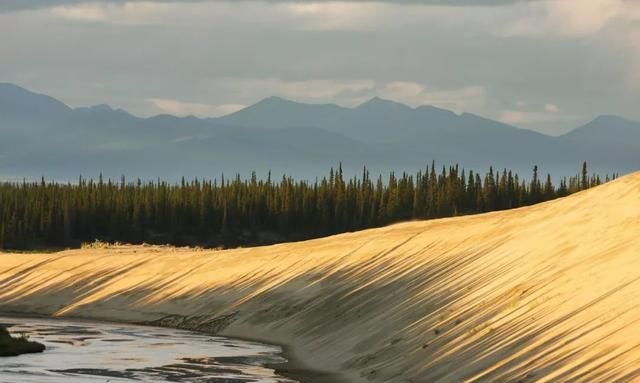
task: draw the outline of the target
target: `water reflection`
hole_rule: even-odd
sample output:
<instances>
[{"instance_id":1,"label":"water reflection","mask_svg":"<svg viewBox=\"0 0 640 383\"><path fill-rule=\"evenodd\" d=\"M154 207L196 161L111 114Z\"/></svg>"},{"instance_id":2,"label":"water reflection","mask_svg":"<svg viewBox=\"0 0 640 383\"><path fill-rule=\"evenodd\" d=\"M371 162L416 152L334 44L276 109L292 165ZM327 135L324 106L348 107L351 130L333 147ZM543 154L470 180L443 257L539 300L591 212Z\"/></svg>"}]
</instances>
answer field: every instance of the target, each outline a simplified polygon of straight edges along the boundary
<instances>
[{"instance_id":1,"label":"water reflection","mask_svg":"<svg viewBox=\"0 0 640 383\"><path fill-rule=\"evenodd\" d=\"M280 347L220 337L212 337L185 331L119 324L50 319L0 318L0 322L6 325L13 334L24 333L34 340L45 344L47 348L44 353L23 355L16 357L0 358L0 383L22 383L129 382L141 382L246 383L293 383L294 381L274 375L272 370L263 366L268 363L276 363L284 361L279 355Z\"/></svg>"}]
</instances>

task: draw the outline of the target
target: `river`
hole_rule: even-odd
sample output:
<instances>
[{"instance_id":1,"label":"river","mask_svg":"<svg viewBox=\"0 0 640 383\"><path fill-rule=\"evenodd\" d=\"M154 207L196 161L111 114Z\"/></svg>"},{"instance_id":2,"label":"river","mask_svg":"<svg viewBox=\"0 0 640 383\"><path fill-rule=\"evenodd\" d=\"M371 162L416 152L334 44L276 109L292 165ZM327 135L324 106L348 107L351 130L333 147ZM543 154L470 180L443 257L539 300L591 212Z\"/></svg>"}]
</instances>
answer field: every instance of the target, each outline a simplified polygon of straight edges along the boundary
<instances>
[{"instance_id":1,"label":"river","mask_svg":"<svg viewBox=\"0 0 640 383\"><path fill-rule=\"evenodd\" d=\"M0 358L0 383L18 383L137 382L153 383L159 382L228 383L295 383L295 381L275 375L265 364L284 362L279 347L241 340L210 336L186 331L133 325L62 319L0 317L0 321L13 335L26 334L32 340L45 344L46 350L42 353Z\"/></svg>"}]
</instances>

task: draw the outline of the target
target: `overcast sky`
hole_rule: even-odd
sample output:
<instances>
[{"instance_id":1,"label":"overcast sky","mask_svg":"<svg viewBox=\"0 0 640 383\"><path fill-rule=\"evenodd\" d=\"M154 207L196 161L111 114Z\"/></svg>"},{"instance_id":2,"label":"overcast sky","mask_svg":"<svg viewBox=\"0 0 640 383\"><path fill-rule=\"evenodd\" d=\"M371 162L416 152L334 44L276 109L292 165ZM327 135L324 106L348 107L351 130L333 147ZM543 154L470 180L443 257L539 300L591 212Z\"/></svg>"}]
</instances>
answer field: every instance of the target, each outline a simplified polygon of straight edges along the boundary
<instances>
[{"instance_id":1,"label":"overcast sky","mask_svg":"<svg viewBox=\"0 0 640 383\"><path fill-rule=\"evenodd\" d=\"M640 121L640 0L559 0L545 1L487 0L416 0L365 2L247 1L129 1L0 0L0 81L11 82L58 98L73 107L106 103L141 116L168 113L179 115L216 116L232 112L273 94L298 101L354 106L376 95L415 106L429 104L461 112L470 112L555 135L586 122L600 114L616 114Z\"/></svg>"}]
</instances>

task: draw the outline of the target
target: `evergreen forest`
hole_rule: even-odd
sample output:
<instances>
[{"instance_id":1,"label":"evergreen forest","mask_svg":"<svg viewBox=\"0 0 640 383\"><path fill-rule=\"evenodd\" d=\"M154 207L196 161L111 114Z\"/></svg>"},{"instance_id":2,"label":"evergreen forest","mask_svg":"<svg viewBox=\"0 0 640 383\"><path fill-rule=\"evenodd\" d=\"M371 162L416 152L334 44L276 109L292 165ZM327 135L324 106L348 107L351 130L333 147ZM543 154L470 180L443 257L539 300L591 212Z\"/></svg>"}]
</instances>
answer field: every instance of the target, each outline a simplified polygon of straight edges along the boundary
<instances>
[{"instance_id":1,"label":"evergreen forest","mask_svg":"<svg viewBox=\"0 0 640 383\"><path fill-rule=\"evenodd\" d=\"M36 249L73 247L96 240L108 242L168 244L213 247L247 246L305 239L381 226L401 221L455 216L521 207L565 196L600 184L616 177L589 175L586 162L576 176L562 179L554 185L551 175L541 177L536 166L528 180L506 169L498 171L491 168L484 174L462 170L458 165L439 168L432 164L416 174L391 174L387 177L372 177L365 168L359 177L345 178L341 166L330 170L327 176L314 181L296 180L289 177L260 179L254 174L246 180L239 176L217 180L195 179L174 184L161 181L127 181L123 176L120 180L88 179L80 177L75 183L39 182L0 182L0 249Z\"/></svg>"}]
</instances>

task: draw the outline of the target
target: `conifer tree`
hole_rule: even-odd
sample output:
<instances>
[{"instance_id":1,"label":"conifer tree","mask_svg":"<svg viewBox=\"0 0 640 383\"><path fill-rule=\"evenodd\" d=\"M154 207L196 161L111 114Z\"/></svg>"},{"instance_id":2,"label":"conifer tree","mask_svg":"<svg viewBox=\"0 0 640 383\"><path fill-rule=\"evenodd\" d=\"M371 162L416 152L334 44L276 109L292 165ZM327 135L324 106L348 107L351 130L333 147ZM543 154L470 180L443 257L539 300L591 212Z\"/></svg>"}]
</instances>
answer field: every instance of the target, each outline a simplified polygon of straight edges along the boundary
<instances>
[{"instance_id":1,"label":"conifer tree","mask_svg":"<svg viewBox=\"0 0 640 383\"><path fill-rule=\"evenodd\" d=\"M581 190L584 190L588 188L589 186L587 165L586 161L584 162L583 162L581 174Z\"/></svg>"},{"instance_id":2,"label":"conifer tree","mask_svg":"<svg viewBox=\"0 0 640 383\"><path fill-rule=\"evenodd\" d=\"M498 172L492 167L483 175L454 166L444 167L437 173L434 162L416 175L390 173L385 183L381 175L373 180L365 167L361 176L346 179L341 164L327 176L310 182L285 176L278 182L274 182L270 173L262 181L253 172L248 180L237 175L229 179L222 175L221 180L181 179L177 185L158 180L127 182L124 176L115 182L100 175L96 181L79 177L76 184L49 183L42 177L38 182L0 183L0 248L24 248L40 246L74 246L83 241L101 240L140 243L144 242L217 246L230 246L262 243L261 237L274 237L266 242L302 239L378 226L409 219L424 219L512 208L567 195L602 182L599 176L586 174L586 163L578 176L561 179L558 188L554 187L551 176L547 175L544 186L540 185L537 166L529 183L507 169ZM617 178L615 174L605 176L604 181Z\"/></svg>"}]
</instances>

